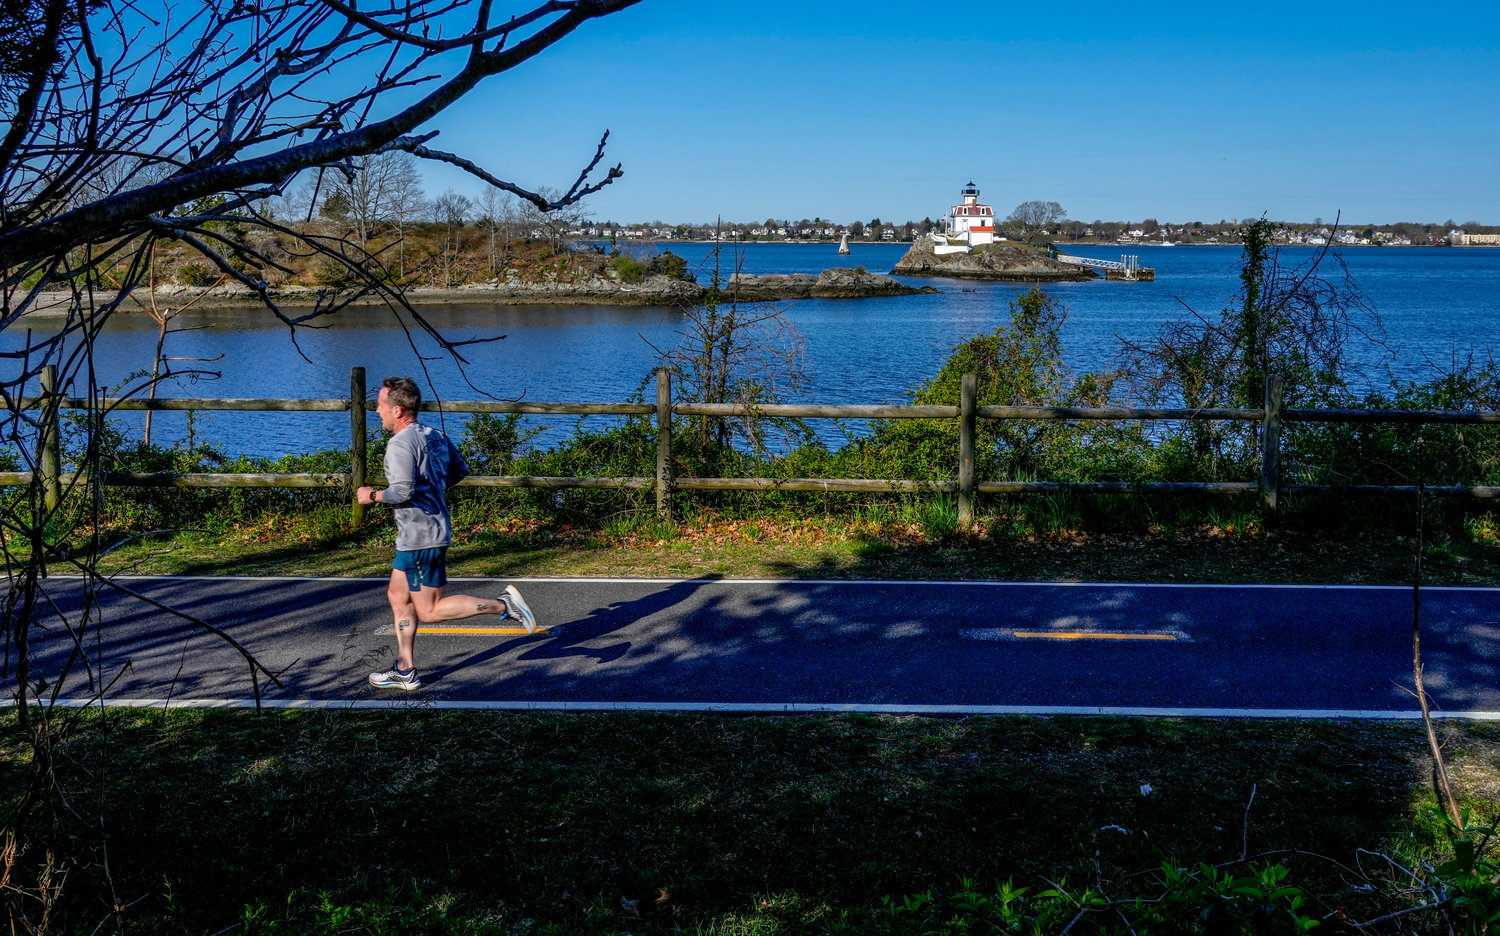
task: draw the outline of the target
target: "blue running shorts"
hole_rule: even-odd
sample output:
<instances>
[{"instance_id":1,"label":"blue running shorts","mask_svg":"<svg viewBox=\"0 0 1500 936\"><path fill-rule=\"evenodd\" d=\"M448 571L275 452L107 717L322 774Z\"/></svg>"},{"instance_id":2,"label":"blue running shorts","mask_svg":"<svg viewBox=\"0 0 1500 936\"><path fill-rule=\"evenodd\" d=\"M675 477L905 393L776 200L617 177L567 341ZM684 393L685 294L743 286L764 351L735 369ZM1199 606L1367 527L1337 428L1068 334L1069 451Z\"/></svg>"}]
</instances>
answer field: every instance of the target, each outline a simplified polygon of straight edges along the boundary
<instances>
[{"instance_id":1,"label":"blue running shorts","mask_svg":"<svg viewBox=\"0 0 1500 936\"><path fill-rule=\"evenodd\" d=\"M396 550L393 568L405 572L410 591L415 592L424 587L439 588L446 585L445 557L446 546L416 550Z\"/></svg>"}]
</instances>

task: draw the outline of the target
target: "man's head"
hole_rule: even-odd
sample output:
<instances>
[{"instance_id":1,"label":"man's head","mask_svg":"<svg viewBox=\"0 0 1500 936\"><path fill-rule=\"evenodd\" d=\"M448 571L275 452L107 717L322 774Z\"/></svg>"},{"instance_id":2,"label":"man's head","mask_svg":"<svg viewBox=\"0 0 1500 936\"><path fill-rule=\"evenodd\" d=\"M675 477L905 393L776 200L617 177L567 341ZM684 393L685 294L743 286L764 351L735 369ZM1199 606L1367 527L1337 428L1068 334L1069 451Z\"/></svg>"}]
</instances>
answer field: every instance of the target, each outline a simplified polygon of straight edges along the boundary
<instances>
[{"instance_id":1,"label":"man's head","mask_svg":"<svg viewBox=\"0 0 1500 936\"><path fill-rule=\"evenodd\" d=\"M406 377L387 377L382 383L377 402L377 411L384 429L395 432L416 419L421 407L421 393L415 381Z\"/></svg>"}]
</instances>

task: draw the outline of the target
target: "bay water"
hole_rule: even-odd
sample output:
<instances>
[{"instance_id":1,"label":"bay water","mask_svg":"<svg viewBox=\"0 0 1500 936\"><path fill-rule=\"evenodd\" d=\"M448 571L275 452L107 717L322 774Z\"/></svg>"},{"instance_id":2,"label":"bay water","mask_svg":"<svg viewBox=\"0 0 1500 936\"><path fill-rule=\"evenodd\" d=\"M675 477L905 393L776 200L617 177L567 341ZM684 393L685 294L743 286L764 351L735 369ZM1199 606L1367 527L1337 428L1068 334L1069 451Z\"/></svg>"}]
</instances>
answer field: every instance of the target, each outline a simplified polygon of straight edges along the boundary
<instances>
[{"instance_id":1,"label":"bay water","mask_svg":"<svg viewBox=\"0 0 1500 936\"><path fill-rule=\"evenodd\" d=\"M658 352L679 342L685 315L678 309L579 305L496 306L477 304L426 308L423 315L451 339L505 338L459 348L468 363L460 364L418 328L383 309L351 309L295 335L265 312L190 310L172 324L191 329L168 336L166 356L217 361L173 361L172 368L210 370L214 377L169 381L158 396L347 398L350 366L365 366L373 389L386 374L413 375L431 395L450 400L497 398L534 401L601 402L655 397L650 382ZM911 390L937 373L956 344L1006 324L1010 301L1030 285L910 277L913 285L933 285L939 294L842 300L801 300L779 304L805 341L808 384L787 402L903 403ZM1341 251L1354 281L1384 325L1384 344L1357 338L1348 351L1368 385L1430 379L1474 356L1488 356L1500 323L1500 250L1480 248L1355 248ZM1118 357L1121 339L1148 340L1166 321L1198 314L1213 320L1238 291L1239 247L1064 247L1073 254L1115 260L1128 251L1157 272L1155 282L1093 281L1042 285L1069 310L1062 334L1066 360L1076 371L1109 369ZM675 243L662 246L686 258L701 283L714 273L816 273L829 267L859 265L875 272L889 271L907 248L900 244L855 244L845 257L831 244L752 244L715 250L712 245ZM228 453L270 456L347 446L348 418L344 414L203 412L191 419L194 439L221 444ZM110 386L150 367L157 325L144 315L116 316L97 347L99 379ZM180 412L155 415L152 441L165 444L183 441L191 428ZM578 417L527 417L544 430L537 443L557 442L572 433ZM865 430L860 423L812 422L822 438L833 445ZM1306 263L1313 248L1284 248L1282 264ZM141 413L119 416L127 431L138 431ZM0 334L0 348L15 348L21 336ZM462 430L463 416L446 419L449 431ZM43 332L47 320L38 318L29 326Z\"/></svg>"}]
</instances>

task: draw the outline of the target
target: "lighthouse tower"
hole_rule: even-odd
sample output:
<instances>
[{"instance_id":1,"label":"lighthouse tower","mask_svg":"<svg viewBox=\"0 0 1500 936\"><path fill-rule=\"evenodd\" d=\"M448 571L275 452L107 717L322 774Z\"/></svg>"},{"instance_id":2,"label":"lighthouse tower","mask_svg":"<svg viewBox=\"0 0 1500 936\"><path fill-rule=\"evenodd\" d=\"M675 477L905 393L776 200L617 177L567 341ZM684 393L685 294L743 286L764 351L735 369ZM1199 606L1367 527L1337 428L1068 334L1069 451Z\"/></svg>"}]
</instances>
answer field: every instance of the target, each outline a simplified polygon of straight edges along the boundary
<instances>
[{"instance_id":1,"label":"lighthouse tower","mask_svg":"<svg viewBox=\"0 0 1500 936\"><path fill-rule=\"evenodd\" d=\"M978 203L979 189L972 180L961 191L962 203L951 207L948 219L948 235L954 240L964 240L971 247L994 242L994 216L991 206Z\"/></svg>"}]
</instances>

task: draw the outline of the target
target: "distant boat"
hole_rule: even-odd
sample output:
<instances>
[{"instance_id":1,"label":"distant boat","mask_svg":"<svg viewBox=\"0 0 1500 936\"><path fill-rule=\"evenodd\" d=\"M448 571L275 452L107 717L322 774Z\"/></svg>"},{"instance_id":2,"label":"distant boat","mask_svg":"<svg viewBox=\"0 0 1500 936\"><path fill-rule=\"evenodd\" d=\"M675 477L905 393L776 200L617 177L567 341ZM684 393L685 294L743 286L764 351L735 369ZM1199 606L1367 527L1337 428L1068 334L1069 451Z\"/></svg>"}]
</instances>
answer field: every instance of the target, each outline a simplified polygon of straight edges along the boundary
<instances>
[{"instance_id":1,"label":"distant boat","mask_svg":"<svg viewBox=\"0 0 1500 936\"><path fill-rule=\"evenodd\" d=\"M848 245L848 235L847 232L842 235L838 251L839 255L846 255L850 254L850 249Z\"/></svg>"}]
</instances>

